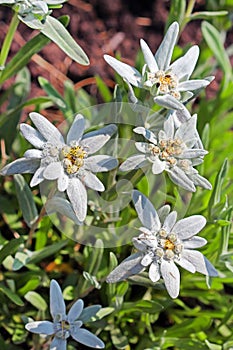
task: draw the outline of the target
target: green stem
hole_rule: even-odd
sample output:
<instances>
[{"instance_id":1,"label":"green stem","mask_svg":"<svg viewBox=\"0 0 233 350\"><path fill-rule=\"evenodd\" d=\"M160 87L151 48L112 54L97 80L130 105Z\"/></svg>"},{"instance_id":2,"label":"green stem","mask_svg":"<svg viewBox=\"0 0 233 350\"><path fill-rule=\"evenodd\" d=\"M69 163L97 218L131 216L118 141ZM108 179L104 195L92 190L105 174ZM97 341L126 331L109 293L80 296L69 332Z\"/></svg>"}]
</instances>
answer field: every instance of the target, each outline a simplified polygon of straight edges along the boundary
<instances>
[{"instance_id":1,"label":"green stem","mask_svg":"<svg viewBox=\"0 0 233 350\"><path fill-rule=\"evenodd\" d=\"M18 15L15 11L9 27L9 28L3 43L0 55L0 67L4 67L11 45L14 35L19 23Z\"/></svg>"},{"instance_id":2,"label":"green stem","mask_svg":"<svg viewBox=\"0 0 233 350\"><path fill-rule=\"evenodd\" d=\"M187 6L184 18L180 26L180 33L182 32L185 26L189 21L189 18L192 13L196 0L190 0Z\"/></svg>"},{"instance_id":3,"label":"green stem","mask_svg":"<svg viewBox=\"0 0 233 350\"><path fill-rule=\"evenodd\" d=\"M185 17L189 17L192 13L196 0L190 0L187 7L185 15Z\"/></svg>"}]
</instances>

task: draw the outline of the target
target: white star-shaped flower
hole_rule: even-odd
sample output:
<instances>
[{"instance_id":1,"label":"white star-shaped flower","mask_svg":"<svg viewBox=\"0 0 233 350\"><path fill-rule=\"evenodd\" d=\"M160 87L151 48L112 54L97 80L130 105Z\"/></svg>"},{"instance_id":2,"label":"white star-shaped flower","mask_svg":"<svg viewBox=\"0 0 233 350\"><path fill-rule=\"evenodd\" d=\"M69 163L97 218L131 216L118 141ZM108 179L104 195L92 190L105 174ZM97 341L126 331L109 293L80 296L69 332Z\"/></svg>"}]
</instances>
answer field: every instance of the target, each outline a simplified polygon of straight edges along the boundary
<instances>
[{"instance_id":1,"label":"white star-shaped flower","mask_svg":"<svg viewBox=\"0 0 233 350\"><path fill-rule=\"evenodd\" d=\"M58 283L54 280L52 280L50 286L50 312L53 318L53 322L47 321L40 321L30 322L25 325L25 328L29 331L33 333L45 335L54 335L53 341L52 341L50 346L50 350L66 350L67 346L67 338L70 336L75 340L80 343L93 348L97 349L101 349L105 347L104 343L99 338L89 331L83 328L81 328L83 324L82 315L88 308L83 308L84 303L82 299L78 299L72 306L67 315L66 314L66 310L65 303L63 298L61 289ZM92 307L95 313L102 307L96 305L96 309ZM90 319L93 315L93 314L89 312Z\"/></svg>"},{"instance_id":2,"label":"white star-shaped flower","mask_svg":"<svg viewBox=\"0 0 233 350\"><path fill-rule=\"evenodd\" d=\"M165 120L163 129L156 134L149 130L143 127L136 127L134 130L135 133L143 135L147 142L136 142L135 145L139 153L130 157L120 165L120 171L126 171L140 168L145 166L151 164L153 174L160 174L164 171L166 171L173 182L178 185L187 190L194 192L196 191L195 185L197 185L210 190L212 187L210 183L203 177L199 175L197 170L193 166L200 164L203 160L203 158L208 152L203 149L196 127L197 118L196 114L177 126L177 117L174 112Z\"/></svg>"},{"instance_id":3,"label":"white star-shaped flower","mask_svg":"<svg viewBox=\"0 0 233 350\"><path fill-rule=\"evenodd\" d=\"M166 34L155 55L153 54L145 41L141 39L140 43L145 62L144 66L141 73L135 68L125 63L121 62L113 57L108 55L104 55L105 61L128 83L136 87L149 89L156 103L161 106L171 109L183 109L183 103L193 96L192 91L198 90L207 86L213 79L213 77L209 77L205 79L201 79L189 80L192 74L197 62L199 54L199 49L197 45L192 46L185 55L181 57L171 64L171 59L178 35L179 31L179 26L177 22L175 22L170 25Z\"/></svg>"},{"instance_id":4,"label":"white star-shaped flower","mask_svg":"<svg viewBox=\"0 0 233 350\"><path fill-rule=\"evenodd\" d=\"M10 175L20 173L34 173L29 186L34 186L39 184L45 180L57 180L57 187L60 192L66 192L79 221L83 222L86 216L87 208L87 194L86 187L90 188L97 191L105 191L104 186L94 173L105 172L117 167L118 161L113 157L106 155L94 155L110 138L115 133L117 129L116 125L111 124L99 130L87 133L83 135L85 126L85 118L80 113L76 116L68 132L66 143L60 131L56 127L40 114L34 112L29 115L37 130L27 124L21 124L20 129L23 136L37 149L31 149L26 151L23 158L16 160L4 167L1 171L1 175Z\"/></svg>"},{"instance_id":5,"label":"white star-shaped flower","mask_svg":"<svg viewBox=\"0 0 233 350\"><path fill-rule=\"evenodd\" d=\"M177 264L192 273L199 272L205 275L214 277L218 275L216 270L204 255L194 249L204 246L207 242L205 239L195 235L206 225L206 219L200 215L194 215L177 221L177 213L174 211L168 214L163 221L161 218L161 213L157 213L152 204L143 194L136 190L133 190L133 201L139 218L144 227L138 228L141 232L138 237L133 238L133 243L138 252L133 254L124 260L111 272L107 278L107 282L114 283L123 280L144 270L149 266L149 277L152 282L156 282L161 278L164 280L165 286L169 294L172 298L176 298L179 294L180 284L180 272L176 265Z\"/></svg>"}]
</instances>

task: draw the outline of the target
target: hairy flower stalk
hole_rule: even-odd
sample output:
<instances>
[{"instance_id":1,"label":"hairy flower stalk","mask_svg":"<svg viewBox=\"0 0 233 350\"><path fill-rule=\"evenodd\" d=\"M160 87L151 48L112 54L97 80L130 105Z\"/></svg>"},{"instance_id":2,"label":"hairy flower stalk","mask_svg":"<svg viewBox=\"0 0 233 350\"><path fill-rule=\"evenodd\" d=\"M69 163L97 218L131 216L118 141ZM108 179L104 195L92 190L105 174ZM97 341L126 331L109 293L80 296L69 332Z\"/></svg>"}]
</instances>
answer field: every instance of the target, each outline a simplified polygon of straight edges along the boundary
<instances>
[{"instance_id":1,"label":"hairy flower stalk","mask_svg":"<svg viewBox=\"0 0 233 350\"><path fill-rule=\"evenodd\" d=\"M138 251L127 258L108 275L107 282L114 283L123 280L144 270L148 267L150 280L155 283L161 278L164 280L165 286L169 294L172 298L176 298L179 294L180 284L180 275L179 270L176 265L177 264L192 273L199 272L205 275L212 276L218 276L217 272L211 263L199 251L193 250L203 246L208 242L203 238L195 235L205 226L206 222L205 218L200 215L194 215L177 221L177 213L174 211L168 214L163 221L148 199L143 194L136 190L133 190L133 201L139 218L144 227L139 227L140 233L138 237L133 238L133 245Z\"/></svg>"},{"instance_id":2,"label":"hairy flower stalk","mask_svg":"<svg viewBox=\"0 0 233 350\"><path fill-rule=\"evenodd\" d=\"M197 185L207 189L212 189L211 184L203 177L199 175L197 170L193 166L197 165L203 162L203 158L208 152L203 149L196 127L196 123L197 119L196 115L185 121L177 127L177 116L173 113L165 120L163 129L156 134L149 130L143 127L138 127L134 129L134 132L144 136L147 142L136 142L135 145L139 153L132 156L122 163L120 167L120 171L126 171L143 167L147 165L151 165L153 174L160 174L164 171L166 171L173 182L185 189L195 193Z\"/></svg>"},{"instance_id":3,"label":"hairy flower stalk","mask_svg":"<svg viewBox=\"0 0 233 350\"><path fill-rule=\"evenodd\" d=\"M67 315L66 316L65 304L59 284L54 280L52 280L50 286L50 312L53 318L53 322L47 321L40 321L30 322L25 325L25 328L29 331L33 333L47 335L55 335L50 345L50 350L66 350L67 346L67 338L70 336L78 342L87 346L97 349L101 349L105 347L104 343L96 336L89 331L83 328L81 328L83 324L82 318L85 312L85 320L89 312L89 319L94 316L90 308L83 308L84 304L82 299L78 299L72 306ZM92 306L92 309L95 310L94 315L101 308L98 304L96 307Z\"/></svg>"},{"instance_id":4,"label":"hairy flower stalk","mask_svg":"<svg viewBox=\"0 0 233 350\"><path fill-rule=\"evenodd\" d=\"M141 39L140 43L145 62L141 74L137 69L119 61L113 57L108 55L103 55L106 61L127 83L140 88L149 90L154 99L157 104L166 108L173 109L183 109L183 103L185 102L193 96L193 91L195 91L205 87L213 80L213 77L209 77L204 79L189 80L192 74L197 62L199 54L199 49L197 45L192 46L185 55L181 57L171 64L171 59L178 35L179 31L179 26L177 22L173 22L170 26L155 55L153 55L145 40ZM134 93L131 90L131 95Z\"/></svg>"},{"instance_id":5,"label":"hairy flower stalk","mask_svg":"<svg viewBox=\"0 0 233 350\"><path fill-rule=\"evenodd\" d=\"M19 173L34 173L29 185L34 186L39 184L45 180L57 180L57 190L61 192L66 192L69 200L79 221L84 222L87 210L87 194L86 187L90 188L97 191L104 191L104 186L94 173L108 171L116 167L119 164L115 158L107 155L94 155L110 138L115 133L117 129L116 125L111 124L101 129L84 135L85 120L83 116L79 114L76 116L69 130L66 143L58 129L41 115L37 113L31 113L30 117L37 129L35 129L27 124L21 124L20 129L23 135L36 149L31 149L26 151L23 158L17 160L9 164L1 170L1 175L9 175Z\"/></svg>"}]
</instances>

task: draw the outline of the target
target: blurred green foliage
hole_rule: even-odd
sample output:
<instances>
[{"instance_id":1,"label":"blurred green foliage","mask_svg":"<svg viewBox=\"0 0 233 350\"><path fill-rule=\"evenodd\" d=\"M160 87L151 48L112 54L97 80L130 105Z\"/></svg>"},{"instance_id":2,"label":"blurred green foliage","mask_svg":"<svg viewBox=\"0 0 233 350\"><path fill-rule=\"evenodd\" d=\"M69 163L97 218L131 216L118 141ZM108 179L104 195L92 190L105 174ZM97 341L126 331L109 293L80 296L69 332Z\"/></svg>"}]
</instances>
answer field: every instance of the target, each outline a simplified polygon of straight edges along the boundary
<instances>
[{"instance_id":1,"label":"blurred green foliage","mask_svg":"<svg viewBox=\"0 0 233 350\"><path fill-rule=\"evenodd\" d=\"M229 56L232 51L232 47L225 48L226 32L230 30L233 7L233 0L206 1L205 10L199 13L191 11L195 1L172 0L170 8L170 12L166 26L174 20L178 21L183 31L190 20L200 19L203 38L201 45L201 53L195 73L199 77L207 75L218 75L214 90L209 97L203 91L194 103L187 106L192 112L198 113L198 127L205 147L210 152L199 169L213 184L213 191L198 190L193 195L186 215L203 214L209 221L201 235L207 239L209 243L201 250L219 271L219 277L210 282L197 273L193 275L183 270L180 297L174 300L169 299L162 283L149 284L146 272L126 282L110 285L105 284L105 278L117 264L131 252L131 246L124 246L113 249L104 249L102 242L98 239L95 247L82 246L78 243L69 239L57 229L47 216L43 216L43 206L38 189L31 190L26 183L30 177L18 175L14 177L14 183L10 177L1 179L0 203L0 264L0 346L1 350L42 349L49 348L49 340L28 333L23 326L32 318L36 320L49 319L49 284L51 279L55 279L61 284L67 304L79 297L83 297L86 305L101 304L104 308L100 317L87 324L106 344L106 349L146 350L173 349L187 350L192 349L228 350L233 349L233 308L232 304L233 282L233 240L231 227L233 207L233 199L231 194L233 190L233 128L232 69ZM14 75L15 80L12 86L1 95L0 104L7 103L7 110L0 117L0 137L5 141L7 152L11 159L20 157L28 146L16 130L23 107L33 105L37 111L52 107L59 109L66 119L98 102L83 89L76 90L70 81L65 82L63 97L44 77L39 77L39 83L47 96L28 99L31 76L26 66L32 55L49 42L47 38L40 34L29 41L7 65L0 78L0 83ZM112 93L100 77L96 77L96 83L103 101L127 101L127 91L121 79L116 75L116 81L119 85ZM135 218L136 214L130 205L119 214L128 223ZM168 203L172 205L179 201L179 193L173 187L169 187ZM132 135L132 130L119 125L119 132L129 139ZM143 179L139 178L135 183L138 189L148 194ZM102 215L95 206L89 215L97 217ZM175 55L180 56L186 49L176 46ZM70 340L68 350L77 349L75 343ZM140 52L136 61L139 68L142 64ZM144 92L137 90L137 97L142 100ZM104 223L102 227L113 227L114 222Z\"/></svg>"}]
</instances>

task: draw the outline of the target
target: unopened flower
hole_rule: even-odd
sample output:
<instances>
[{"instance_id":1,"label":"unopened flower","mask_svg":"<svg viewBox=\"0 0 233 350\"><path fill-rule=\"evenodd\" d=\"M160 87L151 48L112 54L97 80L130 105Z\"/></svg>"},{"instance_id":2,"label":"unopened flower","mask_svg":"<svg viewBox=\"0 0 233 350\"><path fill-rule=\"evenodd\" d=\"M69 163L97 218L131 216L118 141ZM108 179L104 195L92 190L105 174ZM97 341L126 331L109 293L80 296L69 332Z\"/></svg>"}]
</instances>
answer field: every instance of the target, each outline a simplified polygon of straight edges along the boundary
<instances>
[{"instance_id":1,"label":"unopened flower","mask_svg":"<svg viewBox=\"0 0 233 350\"><path fill-rule=\"evenodd\" d=\"M67 338L70 336L76 341L87 346L97 349L101 349L105 347L104 343L99 338L89 331L83 328L81 328L83 324L82 319L82 314L85 310L83 300L79 298L73 305L66 316L66 309L64 301L60 287L58 283L54 280L52 280L50 286L50 312L52 316L54 322L46 321L40 321L30 322L25 325L25 328L29 331L33 333L45 335L54 335L53 341L50 346L50 350L66 350L67 344Z\"/></svg>"},{"instance_id":2,"label":"unopened flower","mask_svg":"<svg viewBox=\"0 0 233 350\"><path fill-rule=\"evenodd\" d=\"M206 219L200 215L194 215L177 221L177 213L174 211L168 214L163 222L154 208L152 204L143 194L136 190L133 190L133 201L139 218L143 226L139 228L141 233L135 238L133 238L133 243L138 252L133 254L124 260L111 272L107 278L107 282L114 283L123 280L144 270L149 267L149 277L152 282L156 282L161 278L164 280L165 286L169 294L172 298L176 298L179 294L180 284L180 272L176 265L177 264L192 273L199 272L208 276L218 276L217 271L204 255L195 249L203 246L207 243L205 239L195 235L206 225Z\"/></svg>"},{"instance_id":3,"label":"unopened flower","mask_svg":"<svg viewBox=\"0 0 233 350\"><path fill-rule=\"evenodd\" d=\"M36 149L31 149L26 151L23 158L16 160L4 167L1 171L1 175L10 175L18 173L34 173L30 183L31 186L35 186L46 180L57 180L57 185L58 191L62 192L66 191L68 197L78 218L79 221L83 222L86 216L87 208L87 194L86 187L99 191L104 191L104 186L94 173L108 171L116 167L118 163L115 158L107 155L94 155L110 138L115 133L117 129L116 125L111 124L99 130L88 133L84 135L85 119L81 114L76 115L67 135L67 142L65 143L63 136L57 128L41 115L33 112L30 117L37 130L27 124L21 124L20 129L23 135Z\"/></svg>"},{"instance_id":4,"label":"unopened flower","mask_svg":"<svg viewBox=\"0 0 233 350\"><path fill-rule=\"evenodd\" d=\"M164 171L166 171L173 182L185 189L194 192L196 190L195 186L197 185L207 189L212 189L211 184L203 177L199 175L197 170L193 166L200 164L203 160L203 156L209 153L199 146L200 140L196 127L196 114L186 121L185 121L177 127L176 126L177 121L174 114L172 114L165 120L163 129L159 131L156 136L152 131L143 127L136 127L134 130L135 133L143 135L147 142L136 142L135 145L139 153L130 157L120 165L120 171L125 171L140 168L151 163L153 174L160 174Z\"/></svg>"},{"instance_id":5,"label":"unopened flower","mask_svg":"<svg viewBox=\"0 0 233 350\"><path fill-rule=\"evenodd\" d=\"M123 63L109 55L104 55L104 58L109 65L128 83L132 84L133 86L150 90L152 96L154 96L154 101L159 105L171 109L183 109L183 103L193 96L192 91L198 90L207 86L212 81L213 77L202 79L189 80L197 62L199 54L199 49L197 45L192 46L185 55L181 57L171 64L171 59L178 35L179 30L179 26L177 22L174 22L169 28L155 55L153 55L145 40L141 39L140 43L145 62L144 66L141 73L135 68Z\"/></svg>"}]
</instances>

